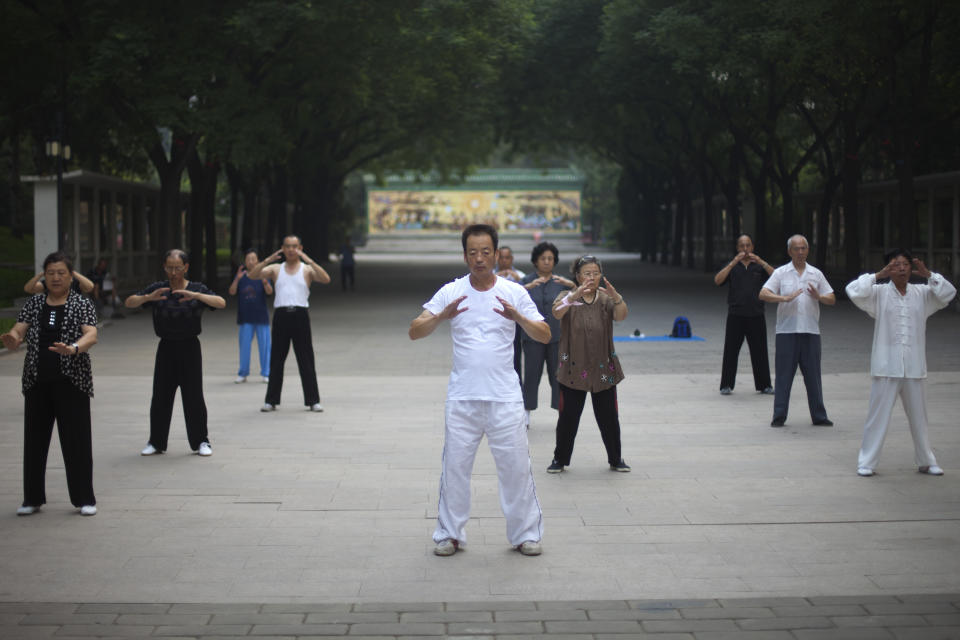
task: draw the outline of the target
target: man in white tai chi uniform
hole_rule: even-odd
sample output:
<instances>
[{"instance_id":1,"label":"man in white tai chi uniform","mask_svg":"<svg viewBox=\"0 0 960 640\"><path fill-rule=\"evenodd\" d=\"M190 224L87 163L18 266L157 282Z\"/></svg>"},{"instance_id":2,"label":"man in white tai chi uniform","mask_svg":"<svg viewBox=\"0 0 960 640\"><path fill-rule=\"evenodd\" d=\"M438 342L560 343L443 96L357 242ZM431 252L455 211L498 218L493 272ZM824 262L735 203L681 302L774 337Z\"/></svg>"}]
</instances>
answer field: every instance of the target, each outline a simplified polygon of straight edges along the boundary
<instances>
[{"instance_id":1,"label":"man in white tai chi uniform","mask_svg":"<svg viewBox=\"0 0 960 640\"><path fill-rule=\"evenodd\" d=\"M413 340L429 336L445 319L450 321L453 344L453 361L445 410L445 433L437 524L433 537L436 555L450 556L466 543L465 529L470 509L470 479L476 451L485 434L497 467L501 507L506 519L508 541L523 555L541 554L542 515L536 495L528 446L521 389L512 366L515 325L519 326L538 342L547 343L550 339L550 328L523 287L496 275L498 235L493 226L476 224L467 227L462 234L463 257L471 273L445 285L422 307L426 310L411 323L408 336Z\"/></svg>"},{"instance_id":2,"label":"man in white tai chi uniform","mask_svg":"<svg viewBox=\"0 0 960 640\"><path fill-rule=\"evenodd\" d=\"M864 274L847 285L846 290L850 300L876 320L871 355L871 372L872 380L870 401L858 463L858 475L866 477L874 475L897 396L901 397L915 447L915 461L920 472L932 475L942 475L943 471L938 465L928 441L925 382L927 374L925 352L926 318L947 305L956 293L955 287L940 274L930 272L921 260L912 257L907 250L897 249L885 255L886 267L874 274ZM927 279L927 284L908 284L913 269L917 276ZM878 284L877 279L890 278L888 283Z\"/></svg>"}]
</instances>

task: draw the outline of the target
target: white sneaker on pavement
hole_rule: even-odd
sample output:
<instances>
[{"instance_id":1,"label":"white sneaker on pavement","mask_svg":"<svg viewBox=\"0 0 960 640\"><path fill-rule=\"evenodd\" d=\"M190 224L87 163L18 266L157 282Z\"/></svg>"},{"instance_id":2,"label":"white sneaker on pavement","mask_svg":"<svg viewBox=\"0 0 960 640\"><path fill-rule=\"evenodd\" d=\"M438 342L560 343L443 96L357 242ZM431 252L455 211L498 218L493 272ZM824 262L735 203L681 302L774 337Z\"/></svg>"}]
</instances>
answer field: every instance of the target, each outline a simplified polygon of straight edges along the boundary
<instances>
[{"instance_id":1,"label":"white sneaker on pavement","mask_svg":"<svg viewBox=\"0 0 960 640\"><path fill-rule=\"evenodd\" d=\"M199 456L212 456L212 448L208 442L202 442L199 447L197 452Z\"/></svg>"},{"instance_id":2,"label":"white sneaker on pavement","mask_svg":"<svg viewBox=\"0 0 960 640\"><path fill-rule=\"evenodd\" d=\"M245 383L247 381L247 377L245 376L238 376L234 381L235 384Z\"/></svg>"},{"instance_id":3,"label":"white sneaker on pavement","mask_svg":"<svg viewBox=\"0 0 960 640\"><path fill-rule=\"evenodd\" d=\"M865 477L870 477L876 474L872 469L861 467L856 470L858 475L858 476Z\"/></svg>"},{"instance_id":4,"label":"white sneaker on pavement","mask_svg":"<svg viewBox=\"0 0 960 640\"><path fill-rule=\"evenodd\" d=\"M262 383L267 384L269 383L269 377L267 376L262 376L261 379Z\"/></svg>"},{"instance_id":5,"label":"white sneaker on pavement","mask_svg":"<svg viewBox=\"0 0 960 640\"><path fill-rule=\"evenodd\" d=\"M39 507L24 505L26 506L21 506L17 508L17 515L22 516L31 515L35 513L39 510Z\"/></svg>"},{"instance_id":6,"label":"white sneaker on pavement","mask_svg":"<svg viewBox=\"0 0 960 640\"><path fill-rule=\"evenodd\" d=\"M929 475L940 476L944 475L944 470L940 467L936 465L931 465L929 466L919 467L918 471Z\"/></svg>"},{"instance_id":7,"label":"white sneaker on pavement","mask_svg":"<svg viewBox=\"0 0 960 640\"><path fill-rule=\"evenodd\" d=\"M161 454L162 452L156 449L152 444L148 443L144 449L140 453L141 456L149 456Z\"/></svg>"},{"instance_id":8,"label":"white sneaker on pavement","mask_svg":"<svg viewBox=\"0 0 960 640\"><path fill-rule=\"evenodd\" d=\"M97 507L94 505L85 505L80 508L80 514L84 516L91 516L96 515L97 511Z\"/></svg>"},{"instance_id":9,"label":"white sneaker on pavement","mask_svg":"<svg viewBox=\"0 0 960 640\"><path fill-rule=\"evenodd\" d=\"M517 547L517 550L522 554L528 556L539 556L542 552L542 544L538 541L526 541Z\"/></svg>"},{"instance_id":10,"label":"white sneaker on pavement","mask_svg":"<svg viewBox=\"0 0 960 640\"><path fill-rule=\"evenodd\" d=\"M272 412L276 410L276 406L272 404L268 403L266 403L261 407L260 411L263 412Z\"/></svg>"},{"instance_id":11,"label":"white sneaker on pavement","mask_svg":"<svg viewBox=\"0 0 960 640\"><path fill-rule=\"evenodd\" d=\"M324 411L323 407L321 403L316 403L311 406L310 406L309 410L312 412L322 412Z\"/></svg>"},{"instance_id":12,"label":"white sneaker on pavement","mask_svg":"<svg viewBox=\"0 0 960 640\"><path fill-rule=\"evenodd\" d=\"M458 550L459 546L458 541L451 539L444 539L436 544L434 551L434 554L438 556L451 556Z\"/></svg>"}]
</instances>

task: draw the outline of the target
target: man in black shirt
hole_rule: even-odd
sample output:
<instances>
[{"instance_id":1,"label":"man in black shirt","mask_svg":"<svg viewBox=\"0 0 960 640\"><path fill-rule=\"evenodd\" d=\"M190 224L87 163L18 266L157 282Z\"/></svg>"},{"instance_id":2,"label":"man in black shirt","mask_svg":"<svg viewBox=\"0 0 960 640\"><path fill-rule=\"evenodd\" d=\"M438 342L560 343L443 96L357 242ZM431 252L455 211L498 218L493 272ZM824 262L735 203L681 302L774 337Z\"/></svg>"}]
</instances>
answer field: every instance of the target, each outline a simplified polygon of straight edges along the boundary
<instances>
[{"instance_id":1,"label":"man in black shirt","mask_svg":"<svg viewBox=\"0 0 960 640\"><path fill-rule=\"evenodd\" d=\"M152 307L154 331L160 339L155 362L153 393L150 412L150 440L140 455L153 455L163 453L166 449L176 389L180 388L188 439L191 449L204 457L212 454L207 432L207 412L202 389L202 359L198 336L201 331L201 315L206 308L223 309L226 304L224 299L214 293L201 283L187 281L185 276L189 267L187 254L178 248L165 253L164 268L170 280L153 283L125 300L125 307L133 308L145 305Z\"/></svg>"},{"instance_id":2,"label":"man in black shirt","mask_svg":"<svg viewBox=\"0 0 960 640\"><path fill-rule=\"evenodd\" d=\"M720 387L721 395L730 395L734 387L739 353L745 337L749 346L756 390L764 394L773 394L769 366L764 304L758 297L760 290L774 268L755 254L752 236L743 233L737 240L737 254L732 261L717 273L713 281L719 286L729 282L728 307Z\"/></svg>"}]
</instances>

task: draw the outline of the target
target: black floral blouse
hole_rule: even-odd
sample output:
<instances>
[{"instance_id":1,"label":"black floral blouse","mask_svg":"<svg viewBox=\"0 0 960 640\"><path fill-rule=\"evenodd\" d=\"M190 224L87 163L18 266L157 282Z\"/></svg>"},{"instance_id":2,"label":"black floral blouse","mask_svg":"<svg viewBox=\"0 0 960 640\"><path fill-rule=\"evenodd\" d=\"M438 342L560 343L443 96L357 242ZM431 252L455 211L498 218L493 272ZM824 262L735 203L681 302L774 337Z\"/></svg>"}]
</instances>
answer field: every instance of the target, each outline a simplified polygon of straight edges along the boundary
<instances>
[{"instance_id":1,"label":"black floral blouse","mask_svg":"<svg viewBox=\"0 0 960 640\"><path fill-rule=\"evenodd\" d=\"M46 299L46 294L33 295L24 305L16 321L28 324L25 340L26 352L22 377L22 391L26 394L38 381L40 316ZM97 318L93 301L71 290L68 296L65 306L63 323L58 341L68 344L76 343L82 336L82 326L96 326ZM93 397L93 387L91 361L88 353L79 353L78 355L60 356L60 371L80 390Z\"/></svg>"}]
</instances>

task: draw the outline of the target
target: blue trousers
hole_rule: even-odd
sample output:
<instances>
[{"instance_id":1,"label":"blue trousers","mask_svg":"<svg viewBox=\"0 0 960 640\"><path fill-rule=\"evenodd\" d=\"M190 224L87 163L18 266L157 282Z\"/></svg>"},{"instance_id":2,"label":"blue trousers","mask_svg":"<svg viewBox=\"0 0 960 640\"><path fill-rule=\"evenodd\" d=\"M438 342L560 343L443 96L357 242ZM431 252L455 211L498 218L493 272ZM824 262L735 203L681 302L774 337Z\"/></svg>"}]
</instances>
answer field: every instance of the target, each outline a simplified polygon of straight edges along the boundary
<instances>
[{"instance_id":1,"label":"blue trousers","mask_svg":"<svg viewBox=\"0 0 960 640\"><path fill-rule=\"evenodd\" d=\"M252 324L246 323L238 325L239 355L239 365L238 376L249 377L250 371L251 344L255 334L258 346L260 369L260 376L269 377L270 371L270 359L271 341L269 324Z\"/></svg>"},{"instance_id":2,"label":"blue trousers","mask_svg":"<svg viewBox=\"0 0 960 640\"><path fill-rule=\"evenodd\" d=\"M805 333L777 333L776 338L775 371L776 373L773 418L786 418L788 414L789 400L794 378L798 365L802 374L807 393L811 420L815 422L827 419L827 413L823 403L821 373L821 335Z\"/></svg>"}]
</instances>

